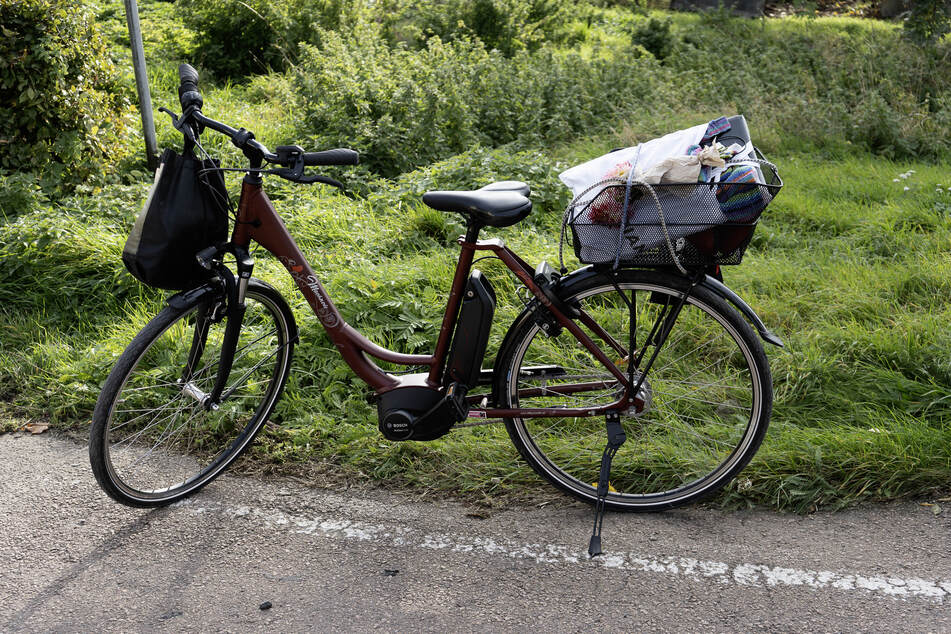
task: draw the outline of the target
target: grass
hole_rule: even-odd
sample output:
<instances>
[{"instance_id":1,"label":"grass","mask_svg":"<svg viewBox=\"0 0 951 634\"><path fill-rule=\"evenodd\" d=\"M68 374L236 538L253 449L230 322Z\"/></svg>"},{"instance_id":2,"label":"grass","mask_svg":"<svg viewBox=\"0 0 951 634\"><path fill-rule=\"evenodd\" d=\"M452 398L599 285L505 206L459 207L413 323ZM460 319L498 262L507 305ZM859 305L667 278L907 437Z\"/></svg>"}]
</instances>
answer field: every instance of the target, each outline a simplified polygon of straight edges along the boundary
<instances>
[{"instance_id":1,"label":"grass","mask_svg":"<svg viewBox=\"0 0 951 634\"><path fill-rule=\"evenodd\" d=\"M951 487L951 214L951 169L947 157L928 160L892 160L841 137L792 141L766 109L759 119L749 116L753 133L779 167L787 186L764 216L742 266L725 269L726 280L786 342L786 349L768 348L776 398L771 428L757 456L716 503L731 505L762 505L798 511L838 507L862 500L928 495ZM530 262L557 259L560 212L568 197L555 176L563 167L666 130L700 121L714 113L691 105L617 122L596 134L549 147L477 148L389 180L360 180L361 197L353 200L327 189L275 183L269 193L346 318L376 342L409 352L429 351L435 338L454 262L458 220L418 205L418 195L427 189L478 186L500 178L524 178L536 190L536 212L519 226L486 233L502 238ZM162 307L163 295L142 287L123 271L119 258L124 239L150 185L142 164L119 165L125 184L89 185L55 201L30 191L0 217L0 410L82 432L111 364L142 324ZM457 494L491 503L547 494L549 487L521 462L501 426L458 430L432 443L392 443L380 437L367 389L338 358L324 332L277 263L259 254L256 272L293 301L301 333L292 376L271 426L251 450L256 465L317 470L323 477L368 479L385 485ZM203 84L208 115L252 130L269 146L296 141L292 83L285 75L270 74L245 83ZM143 26L156 37L147 43L154 105L174 105L175 63L189 54L190 39L175 23L171 4L142 2ZM478 263L494 285L500 301L487 359L493 358L506 328L520 308L511 276L495 261ZM850 35L883 36L894 28L877 22L836 19L809 22L808 37L842 41ZM596 25L586 47L621 46L623 28ZM805 38L805 26L793 20L770 22L771 37ZM208 147L227 164L238 163L237 150L209 134ZM180 142L163 115L156 115L162 147ZM106 10L103 19L120 45L123 33ZM674 16L677 29L696 27L699 18Z\"/></svg>"},{"instance_id":2,"label":"grass","mask_svg":"<svg viewBox=\"0 0 951 634\"><path fill-rule=\"evenodd\" d=\"M947 487L951 470L951 346L951 260L947 252L951 231L950 166L891 162L868 157L820 163L795 156L779 159L787 186L764 217L743 266L725 269L726 279L786 342L785 350L769 348L776 398L772 427L759 453L721 503L756 503L797 510L921 494ZM138 288L120 269L117 261L125 229L116 223L77 221L78 208L67 201L52 214L46 208L3 225L0 242L20 248L5 250L5 269L15 277L16 294L8 274L0 324L5 334L0 354L9 409L35 416L47 416L59 426L83 426L113 359L138 328L161 304L161 295ZM379 437L365 387L333 353L320 326L298 300L297 316L303 333L290 383L276 415L281 429L270 429L253 450L256 458L274 463L313 461L334 472L402 486L429 488L496 500L544 487L520 461L501 427L461 431L429 444L392 444ZM417 208L385 209L316 189L280 187L275 194L293 232L349 321L379 342L408 351L428 350L434 337L454 259L451 219ZM531 261L557 253L556 212L550 209L524 228L495 231ZM513 282L491 261L483 267L496 286L501 301L489 354L493 355L506 326L517 313ZM298 296L274 262L262 257L257 274L275 284L288 297ZM133 195L125 187L114 193L124 201ZM47 296L40 310L35 303L40 294Z\"/></svg>"}]
</instances>

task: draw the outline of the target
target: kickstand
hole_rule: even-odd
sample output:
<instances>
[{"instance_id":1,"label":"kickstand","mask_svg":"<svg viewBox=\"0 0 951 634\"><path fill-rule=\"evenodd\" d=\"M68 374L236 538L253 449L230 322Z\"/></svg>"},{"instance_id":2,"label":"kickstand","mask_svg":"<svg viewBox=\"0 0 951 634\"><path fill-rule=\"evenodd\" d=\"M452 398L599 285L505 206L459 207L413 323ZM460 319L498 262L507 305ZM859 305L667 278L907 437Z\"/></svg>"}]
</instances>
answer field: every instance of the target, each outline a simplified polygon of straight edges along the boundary
<instances>
[{"instance_id":1,"label":"kickstand","mask_svg":"<svg viewBox=\"0 0 951 634\"><path fill-rule=\"evenodd\" d=\"M602 554L601 545L601 533L605 508L605 500L609 490L611 464L614 456L626 439L626 435L620 423L620 416L618 412L611 412L606 415L606 428L608 441L602 456L597 492L597 500L595 510L594 528L589 544L588 552L590 557L595 557Z\"/></svg>"}]
</instances>

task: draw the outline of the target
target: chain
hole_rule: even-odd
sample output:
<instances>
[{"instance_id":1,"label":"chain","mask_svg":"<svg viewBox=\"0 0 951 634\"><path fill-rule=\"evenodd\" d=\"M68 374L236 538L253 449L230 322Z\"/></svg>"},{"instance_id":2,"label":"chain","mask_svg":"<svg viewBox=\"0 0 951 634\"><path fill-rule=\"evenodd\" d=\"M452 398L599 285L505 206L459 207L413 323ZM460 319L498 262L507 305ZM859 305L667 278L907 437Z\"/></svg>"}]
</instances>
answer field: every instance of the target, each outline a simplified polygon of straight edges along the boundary
<instances>
[{"instance_id":1,"label":"chain","mask_svg":"<svg viewBox=\"0 0 951 634\"><path fill-rule=\"evenodd\" d=\"M459 423L453 426L456 428L485 426L494 424L498 424L504 422L503 419L486 419L480 422L464 423Z\"/></svg>"}]
</instances>

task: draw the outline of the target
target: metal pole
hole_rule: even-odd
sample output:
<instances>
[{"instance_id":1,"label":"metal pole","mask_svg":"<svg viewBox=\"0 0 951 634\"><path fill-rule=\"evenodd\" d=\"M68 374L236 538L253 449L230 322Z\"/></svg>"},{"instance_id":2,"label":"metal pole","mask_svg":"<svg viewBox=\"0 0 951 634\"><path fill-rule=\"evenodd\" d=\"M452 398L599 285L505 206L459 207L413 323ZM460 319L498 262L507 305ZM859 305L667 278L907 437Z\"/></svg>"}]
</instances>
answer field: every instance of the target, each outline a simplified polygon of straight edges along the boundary
<instances>
[{"instance_id":1,"label":"metal pole","mask_svg":"<svg viewBox=\"0 0 951 634\"><path fill-rule=\"evenodd\" d=\"M126 14L131 44L132 58L145 140L147 162L149 169L154 170L158 165L158 151L147 72L144 57L142 37L136 0L124 0Z\"/></svg>"}]
</instances>

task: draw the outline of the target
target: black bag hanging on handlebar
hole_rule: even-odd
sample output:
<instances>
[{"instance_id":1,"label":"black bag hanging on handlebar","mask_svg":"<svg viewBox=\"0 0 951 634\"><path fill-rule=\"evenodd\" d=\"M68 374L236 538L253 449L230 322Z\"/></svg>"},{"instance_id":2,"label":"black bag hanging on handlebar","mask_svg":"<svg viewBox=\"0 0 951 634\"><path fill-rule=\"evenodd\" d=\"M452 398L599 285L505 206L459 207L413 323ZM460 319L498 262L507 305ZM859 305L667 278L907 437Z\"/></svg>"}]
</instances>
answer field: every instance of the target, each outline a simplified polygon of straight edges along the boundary
<instances>
[{"instance_id":1,"label":"black bag hanging on handlebar","mask_svg":"<svg viewBox=\"0 0 951 634\"><path fill-rule=\"evenodd\" d=\"M166 149L156 172L155 181L144 206L123 249L122 260L131 274L146 285L167 290L183 290L191 288L207 280L213 273L202 267L196 260L196 253L207 247L226 240L229 203L222 172L218 168L218 161L202 160Z\"/></svg>"}]
</instances>

